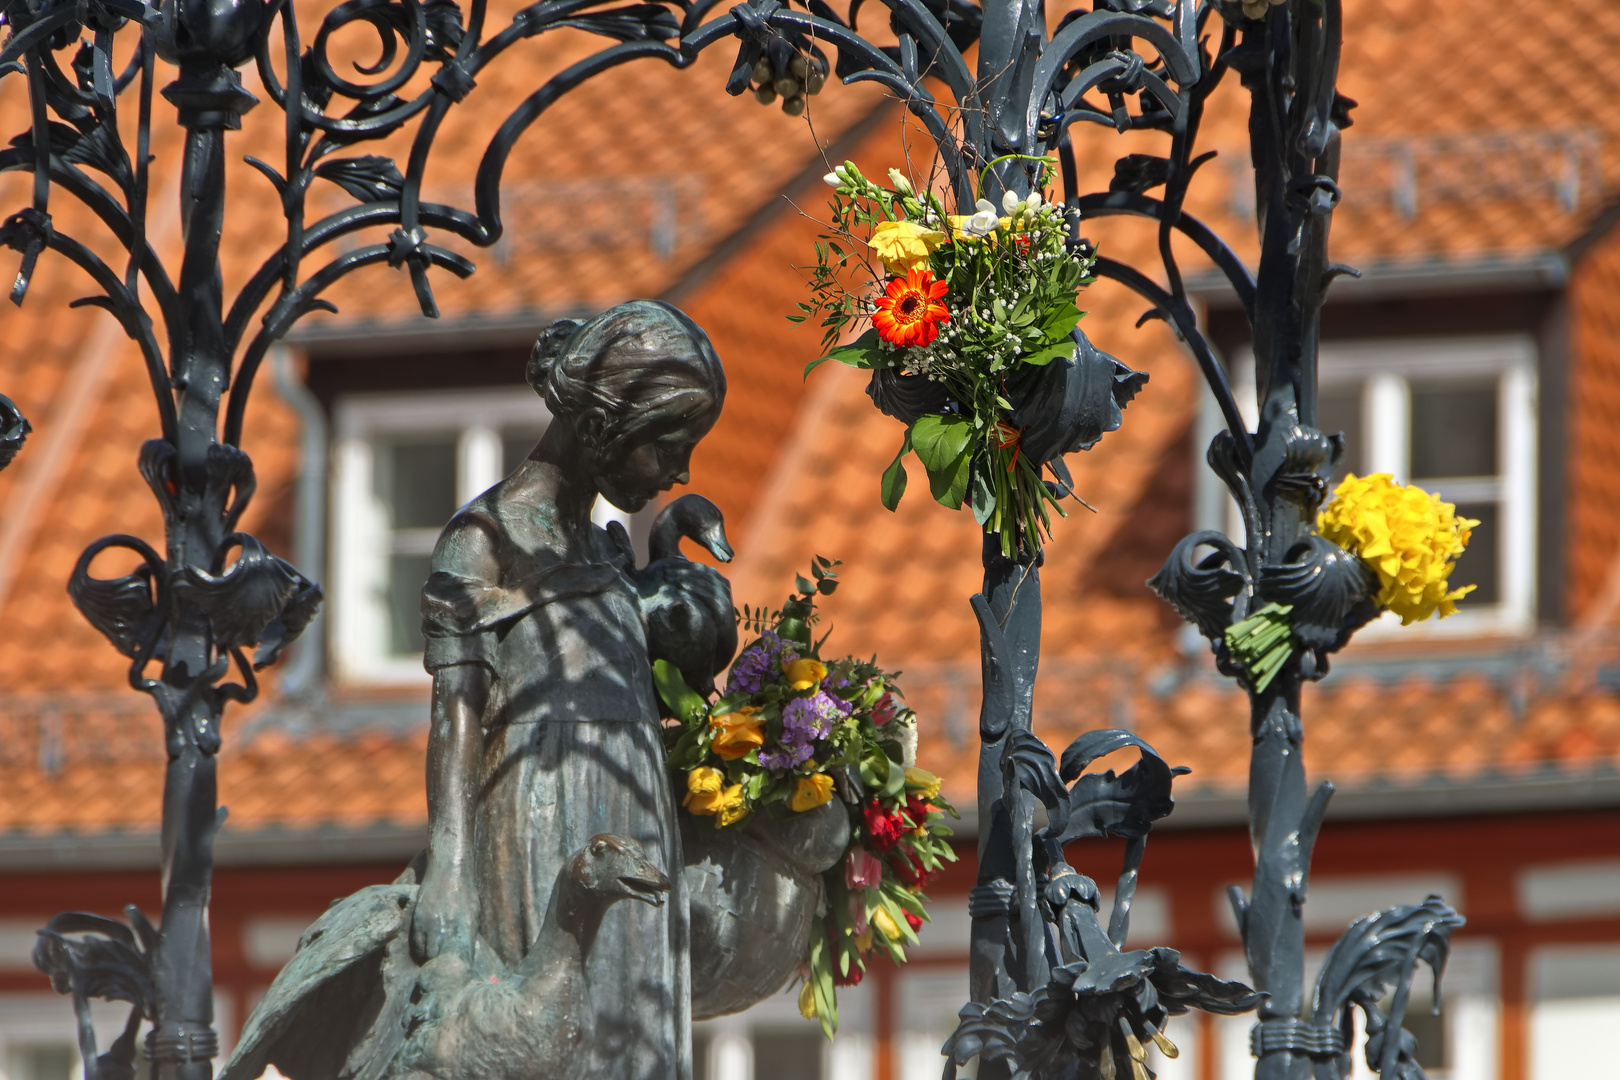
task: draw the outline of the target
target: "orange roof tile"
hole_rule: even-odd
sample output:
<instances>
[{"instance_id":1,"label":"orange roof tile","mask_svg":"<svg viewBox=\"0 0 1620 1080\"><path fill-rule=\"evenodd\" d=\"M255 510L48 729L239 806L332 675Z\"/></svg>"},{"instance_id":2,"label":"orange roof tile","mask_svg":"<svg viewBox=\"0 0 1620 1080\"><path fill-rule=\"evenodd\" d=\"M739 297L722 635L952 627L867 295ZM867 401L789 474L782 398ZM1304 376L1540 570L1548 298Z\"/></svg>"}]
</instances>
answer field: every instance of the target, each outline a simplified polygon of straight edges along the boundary
<instances>
[{"instance_id":1,"label":"orange roof tile","mask_svg":"<svg viewBox=\"0 0 1620 1080\"><path fill-rule=\"evenodd\" d=\"M925 725L924 761L942 764L958 800L969 794L974 764L977 632L965 598L978 587L980 539L970 517L934 506L916 484L895 516L877 505L877 477L898 446L900 426L871 408L858 373L828 367L801 381L816 338L783 322L800 285L786 266L804 261L812 226L789 211L772 218L759 211L816 166L816 147L802 123L719 92L730 59L721 48L684 72L647 62L606 74L556 105L512 155L508 243L467 284L433 275L446 318L602 305L633 295L674 295L714 336L732 381L727 413L694 460L694 486L722 503L740 555L732 573L738 602L776 602L813 552L843 558L843 588L825 604L835 647L901 667ZM36 423L34 441L0 481L0 679L14 698L0 718L10 785L0 796L0 833L155 827L162 779L156 715L124 686L124 664L71 609L61 585L86 542L113 530L158 538L158 513L133 472L136 449L157 427L140 361L101 313L64 311L88 287L61 259L43 259L25 309L1 314L0 384ZM1153 376L1120 430L1072 461L1078 490L1098 509L1058 522L1044 571L1046 658L1037 700L1039 729L1058 746L1089 726L1132 726L1209 788L1240 787L1248 764L1244 699L1180 652L1177 621L1140 584L1184 529L1198 374L1160 323L1134 329L1143 302L1104 282L1085 293L1086 329L1100 345ZM1333 228L1335 257L1368 263L1520 256L1566 247L1592 225L1603 197L1589 173L1573 210L1538 188L1514 198L1442 198L1420 181L1416 211L1403 217L1375 154L1356 163L1356 143L1528 131L1547 125L1512 88L1525 65L1557 73L1568 116L1580 117L1602 176L1620 168L1620 105L1609 96L1620 55L1620 9L1538 9L1538 19L1477 0L1432 10L1386 0L1347 0L1344 91L1361 102L1347 140L1346 196ZM1386 682L1349 671L1307 692L1308 765L1356 781L1479 776L1506 769L1613 767L1620 752L1620 704L1608 689L1575 681L1537 687L1473 677ZM421 821L422 730L291 736L270 726L242 740L252 716L230 716L220 792L236 828ZM1576 318L1570 595L1578 602L1608 580L1620 546L1620 500L1609 419L1620 407L1619 239L1589 252L1570 292ZM623 193L640 181L665 183L678 208L674 251L547 248L571 182ZM482 141L536 77L577 55L577 41L531 40L482 77L475 95L504 107L462 108L441 136L429 197L465 193ZM271 391L260 386L247 433L260 485L246 528L273 531L272 508L296 473L296 419ZM851 154L874 176L896 160L901 142L891 124L857 127L882 101L876 89L830 87L811 109L818 139L858 138ZM225 280L233 287L255 268L245 256L282 227L262 176L234 163ZM1189 206L1253 257L1253 223L1233 208L1245 177L1218 160L1200 178ZM373 268L334 291L345 320L402 320L416 309L403 279ZM1103 188L1120 153L1157 149L1160 136L1087 129L1074 133L1087 188ZM1245 97L1232 78L1211 105L1205 142L1242 161ZM1112 256L1147 261L1153 238L1141 222L1103 221L1087 227ZM276 109L250 112L233 150L276 160ZM173 114L160 105L158 189L172 186ZM172 256L179 242L172 207L154 212L153 241ZM18 129L20 79L0 81L0 115ZM85 216L59 195L51 207L61 228L83 229ZM22 206L26 184L0 176L0 200ZM316 198L337 207L346 197L326 184ZM814 181L795 197L819 205ZM1489 46L1512 33L1514 54Z\"/></svg>"}]
</instances>

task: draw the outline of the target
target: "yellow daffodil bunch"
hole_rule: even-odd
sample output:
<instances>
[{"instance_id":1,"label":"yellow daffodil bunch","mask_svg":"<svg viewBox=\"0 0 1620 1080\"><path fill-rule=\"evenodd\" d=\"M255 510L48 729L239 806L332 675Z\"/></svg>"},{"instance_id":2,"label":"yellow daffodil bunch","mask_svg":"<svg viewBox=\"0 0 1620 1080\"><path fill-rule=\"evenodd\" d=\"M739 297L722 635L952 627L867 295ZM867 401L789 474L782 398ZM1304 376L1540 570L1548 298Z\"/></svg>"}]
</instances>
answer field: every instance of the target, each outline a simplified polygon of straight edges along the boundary
<instances>
[{"instance_id":1,"label":"yellow daffodil bunch","mask_svg":"<svg viewBox=\"0 0 1620 1080\"><path fill-rule=\"evenodd\" d=\"M1317 532L1322 537L1355 556L1376 576L1379 591L1372 599L1380 609L1394 612L1406 626L1437 613L1441 619L1457 612L1456 602L1474 589L1473 585L1452 589L1448 579L1479 521L1457 517L1454 505L1415 486L1397 484L1389 473L1360 477L1348 473L1316 518ZM1293 605L1272 602L1225 629L1224 640L1229 655L1243 666L1254 689L1263 693L1296 650L1299 640Z\"/></svg>"},{"instance_id":2,"label":"yellow daffodil bunch","mask_svg":"<svg viewBox=\"0 0 1620 1080\"><path fill-rule=\"evenodd\" d=\"M1338 486L1331 501L1317 514L1318 533L1361 558L1377 575L1380 587L1377 602L1400 617L1404 626L1438 613L1443 618L1457 612L1455 602L1474 589L1472 585L1451 589L1448 579L1479 521L1455 516L1455 506L1413 485L1398 485L1388 473L1361 477L1349 473Z\"/></svg>"}]
</instances>

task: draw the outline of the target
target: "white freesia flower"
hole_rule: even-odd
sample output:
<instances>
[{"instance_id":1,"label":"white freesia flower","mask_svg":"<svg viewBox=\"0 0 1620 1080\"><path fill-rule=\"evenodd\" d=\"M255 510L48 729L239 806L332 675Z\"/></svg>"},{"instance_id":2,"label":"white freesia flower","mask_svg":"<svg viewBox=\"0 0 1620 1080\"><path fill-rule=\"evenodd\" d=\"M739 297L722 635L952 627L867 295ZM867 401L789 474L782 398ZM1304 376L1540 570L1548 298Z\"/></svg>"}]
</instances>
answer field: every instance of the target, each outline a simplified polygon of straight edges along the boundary
<instances>
[{"instance_id":1,"label":"white freesia flower","mask_svg":"<svg viewBox=\"0 0 1620 1080\"><path fill-rule=\"evenodd\" d=\"M1004 212L1009 215L1013 215L1019 210L1021 203L1020 197L1014 192L1009 190L1004 195L1002 201L1002 207Z\"/></svg>"},{"instance_id":2,"label":"white freesia flower","mask_svg":"<svg viewBox=\"0 0 1620 1080\"><path fill-rule=\"evenodd\" d=\"M982 237L990 235L999 226L999 216L994 205L985 199L979 199L975 206L975 212L962 227L962 231L971 236Z\"/></svg>"},{"instance_id":3,"label":"white freesia flower","mask_svg":"<svg viewBox=\"0 0 1620 1080\"><path fill-rule=\"evenodd\" d=\"M888 173L895 190L904 195L910 196L914 194L914 189L909 179L896 168L891 168Z\"/></svg>"},{"instance_id":4,"label":"white freesia flower","mask_svg":"<svg viewBox=\"0 0 1620 1080\"><path fill-rule=\"evenodd\" d=\"M835 188L839 187L843 182L836 172L830 172L824 175L823 180L826 184Z\"/></svg>"},{"instance_id":5,"label":"white freesia flower","mask_svg":"<svg viewBox=\"0 0 1620 1080\"><path fill-rule=\"evenodd\" d=\"M1042 199L1039 193L1033 192L1024 200L1024 206L1026 210L1032 213L1037 212L1042 204Z\"/></svg>"}]
</instances>

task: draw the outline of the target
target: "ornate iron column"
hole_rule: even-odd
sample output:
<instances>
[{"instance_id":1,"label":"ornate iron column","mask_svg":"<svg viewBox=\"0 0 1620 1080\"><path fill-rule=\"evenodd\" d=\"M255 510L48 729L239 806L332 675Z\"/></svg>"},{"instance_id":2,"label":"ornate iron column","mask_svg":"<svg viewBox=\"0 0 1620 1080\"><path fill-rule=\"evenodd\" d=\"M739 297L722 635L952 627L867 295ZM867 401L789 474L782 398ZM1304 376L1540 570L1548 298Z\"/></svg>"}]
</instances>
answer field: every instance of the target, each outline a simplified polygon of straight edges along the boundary
<instances>
[{"instance_id":1,"label":"ornate iron column","mask_svg":"<svg viewBox=\"0 0 1620 1080\"><path fill-rule=\"evenodd\" d=\"M140 348L162 422L138 463L166 519L163 551L135 536L109 535L87 548L68 585L79 610L130 660L131 686L154 697L167 734L161 925L66 913L43 930L35 960L78 1008L88 1078L129 1072L140 1027L160 1078L207 1078L215 1046L206 912L216 828L215 764L224 705L256 696L255 670L272 662L315 613L321 589L235 527L255 490L251 462L239 448L252 383L267 349L349 272L381 263L407 272L424 315L436 315L429 270L472 273L468 259L429 240L431 229L480 247L500 240L500 181L512 145L555 100L597 73L643 57L685 67L706 47L735 38L740 49L726 90L747 92L764 58L769 70L879 83L902 99L933 139L957 204L1029 191L1045 154L1061 158L1075 248L1093 219L1130 214L1158 224L1160 265L1145 270L1099 256L1095 272L1133 288L1172 326L1198 362L1227 423L1208 456L1244 511L1245 545L1213 532L1187 537L1152 584L1211 640L1220 669L1249 688L1254 746L1250 799L1257 863L1251 894L1234 897L1254 983L1265 996L1181 967L1169 949L1123 951L1135 876L1152 822L1170 812L1173 770L1128 732L1090 732L1056 759L1033 732L1041 611L1038 552L986 545L984 587L972 604L981 628L984 679L979 776L980 879L972 894L972 1000L947 1050L955 1063L979 1055L986 1076L1114 1077L1121 1061L1138 1071L1168 1012L1258 1010L1258 1076L1282 1078L1347 1067L1350 1009L1366 1013L1369 1063L1406 1077L1418 1072L1400 1019L1416 961L1441 968L1456 915L1436 898L1356 923L1334 949L1311 995L1304 986L1302 913L1312 846L1331 788L1307 795L1299 689L1372 613L1360 563L1311 530L1339 439L1315 429L1317 316L1336 267L1326 255L1340 140L1352 104L1335 90L1341 30L1339 0L1107 0L1067 13L1051 35L1040 0L883 0L895 44L873 44L856 29L858 2L749 0L715 16L718 0L608 6L604 0L538 0L486 37L485 1L351 0L330 10L307 48L288 0L9 0L0 71L27 79L31 129L0 155L0 169L33 175L32 203L0 225L0 241L22 254L12 301L22 304L36 260L47 247L80 266L100 291L86 302L110 311ZM564 25L611 42L545 81L505 119L480 160L472 209L423 201L420 187L441 121L508 45ZM230 133L254 102L235 70L251 58L285 125L285 161L253 162L280 198L288 230L228 304L218 263ZM1231 70L1248 93L1261 251L1257 276L1182 205L1207 154L1195 152L1205 102ZM1261 410L1259 430L1247 432L1221 364L1198 327L1170 241L1179 232L1224 272L1253 329ZM186 132L179 189L185 242L176 283L146 239L151 111L158 55L180 70L163 92ZM1167 154L1121 157L1107 192L1081 193L1067 129L1077 121L1166 134ZM1264 687L1228 654L1225 631L1266 602L1292 605L1294 654ZM1098 917L1095 883L1063 862L1068 840L1107 833L1129 839L1112 913ZM390 67L363 85L339 77L325 52L332 33L359 21L374 28ZM51 223L52 189L85 203L128 252L122 273ZM1146 378L1104 357L1077 333L1075 359L1110 373L1095 442ZM87 1020L91 995L132 1004L126 1033L101 1056ZM317 178L339 185L356 203L309 221L305 197ZM414 123L407 162L350 152ZM118 579L92 576L91 560L112 546L135 552L139 566ZM1142 760L1123 775L1084 773L1091 760L1130 746ZM134 152L119 133L119 100L135 90ZM306 271L331 242L364 235L370 239ZM117 34L140 38L129 64L113 69ZM416 97L398 96L425 64L433 73ZM285 85L271 60L278 23ZM1396 1001L1387 1017L1376 1002L1389 987ZM1049 824L1034 827L1037 798Z\"/></svg>"}]
</instances>

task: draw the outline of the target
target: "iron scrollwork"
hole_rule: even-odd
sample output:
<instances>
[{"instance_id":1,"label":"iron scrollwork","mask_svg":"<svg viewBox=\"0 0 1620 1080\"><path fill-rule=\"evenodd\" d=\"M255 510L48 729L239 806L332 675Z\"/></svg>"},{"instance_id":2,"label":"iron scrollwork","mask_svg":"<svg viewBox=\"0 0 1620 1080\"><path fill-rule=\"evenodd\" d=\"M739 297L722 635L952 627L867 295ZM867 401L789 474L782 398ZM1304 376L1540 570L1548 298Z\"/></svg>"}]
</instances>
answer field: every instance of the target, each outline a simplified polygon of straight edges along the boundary
<instances>
[{"instance_id":1,"label":"iron scrollwork","mask_svg":"<svg viewBox=\"0 0 1620 1080\"><path fill-rule=\"evenodd\" d=\"M968 0L882 0L892 38L875 45L858 30L859 0L839 12L824 0L748 0L716 15L720 1L539 0L487 37L485 0L349 0L328 11L307 48L289 0L8 0L0 72L27 80L31 129L0 154L0 169L32 175L32 203L0 223L0 241L22 256L11 299L23 303L39 256L51 249L81 268L100 291L78 303L108 310L139 348L159 411L160 435L141 450L140 468L165 514L164 551L133 537L107 536L86 550L69 583L76 605L131 663L131 684L155 698L169 735L162 846L166 891L161 928L134 941L111 926L70 921L46 930L40 962L74 992L133 1000L154 1025L146 1045L161 1077L206 1079L213 1027L207 919L221 710L256 694L253 668L272 662L314 614L320 589L235 526L253 493L252 467L239 449L250 391L268 349L350 272L381 264L405 271L423 314L437 314L430 270L468 276L474 265L435 235L486 248L501 239L500 182L514 144L555 101L597 74L641 58L687 67L704 48L735 38L739 52L725 89L744 94L764 67L815 82L832 66L843 82L875 82L897 95L933 138L956 202L1029 191L1036 156L1057 154L1076 248L1089 221L1127 214L1157 223L1160 277L1102 256L1095 271L1139 293L1194 354L1226 422L1209 455L1242 509L1249 543L1198 533L1181 544L1154 585L1213 642L1222 671L1242 678L1221 637L1260 600L1293 604L1301 649L1266 689L1250 688L1255 749L1250 826L1259 853L1252 894L1238 904L1255 990L1186 971L1168 950L1122 951L1134 865L1127 865L1105 933L1095 909L1095 885L1063 862L1062 843L1089 830L1124 836L1138 861L1151 818L1168 811L1171 769L1130 735L1097 732L1071 747L1060 770L1031 733L1041 611L1038 554L986 548L984 590L972 600L982 631L985 692L981 716L980 880L973 897L972 1004L949 1049L953 1062L979 1053L987 1077L1144 1068L1140 1041L1184 1005L1229 1012L1259 1004L1259 1076L1303 1080L1325 1052L1308 1038L1268 1034L1330 1023L1305 1009L1301 910L1312 839L1331 788L1305 798L1298 688L1370 613L1356 563L1309 532L1337 442L1315 429L1318 314L1330 281L1350 271L1326 260L1340 141L1354 103L1335 90L1342 26L1339 0L1242 5L1229 0L1105 0L1066 14L1052 35L1035 0L979 7ZM549 78L504 119L479 161L471 209L422 200L421 186L439 126L488 65L515 42L564 27L611 42ZM218 271L228 133L256 103L236 69L251 60L285 127L283 159L251 162L280 199L287 233L228 305ZM1230 71L1248 92L1261 252L1256 275L1183 204L1194 175L1213 155L1195 150L1206 102ZM1220 361L1201 331L1171 244L1177 234L1202 249L1228 281L1253 330L1261 423L1249 433ZM1365 1008L1374 983L1404 983L1417 959L1436 960L1455 917L1427 907L1353 930L1345 941L1372 941L1318 999ZM151 115L159 55L181 72L162 92L185 127L185 248L174 278L147 238ZM1168 135L1168 153L1121 157L1107 191L1082 193L1069 128L1081 122ZM109 230L128 256L121 269L57 227L49 210L53 190L78 200ZM356 81L338 73L327 46L340 29L365 24L378 34L382 57ZM1094 435L1071 416L1051 445L1073 450L1111 428L1141 378L1121 377ZM1136 747L1142 762L1122 776L1095 780L1070 765L1103 745ZM109 948L151 983L80 978ZM355 204L311 220L307 196L318 179L345 191ZM91 576L91 560L116 547L139 557L134 571L108 580ZM356 149L416 125L405 164ZM1383 1037L1377 1065L1408 1074L1404 1037ZM13 454L28 426L6 408L0 456ZM87 1076L122 1075L127 1054L108 1061L86 1052ZM134 148L117 125L120 99L135 94ZM127 64L115 68L112 42L120 31L140 36ZM127 947L72 946L64 935L86 930ZM1049 826L1033 829L1033 800L1047 805ZM947 88L949 109L932 95L929 79Z\"/></svg>"}]
</instances>

